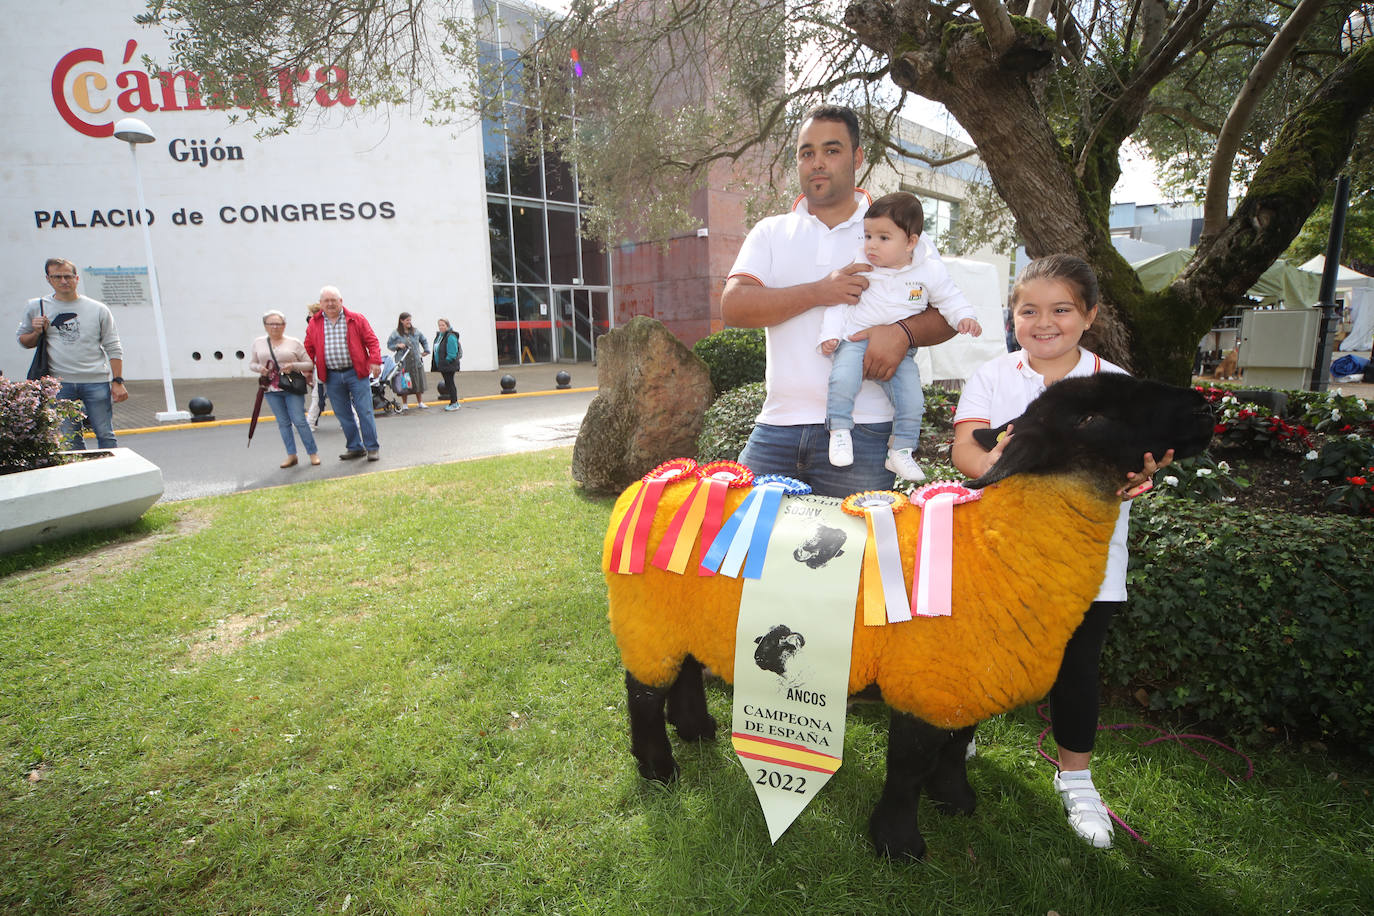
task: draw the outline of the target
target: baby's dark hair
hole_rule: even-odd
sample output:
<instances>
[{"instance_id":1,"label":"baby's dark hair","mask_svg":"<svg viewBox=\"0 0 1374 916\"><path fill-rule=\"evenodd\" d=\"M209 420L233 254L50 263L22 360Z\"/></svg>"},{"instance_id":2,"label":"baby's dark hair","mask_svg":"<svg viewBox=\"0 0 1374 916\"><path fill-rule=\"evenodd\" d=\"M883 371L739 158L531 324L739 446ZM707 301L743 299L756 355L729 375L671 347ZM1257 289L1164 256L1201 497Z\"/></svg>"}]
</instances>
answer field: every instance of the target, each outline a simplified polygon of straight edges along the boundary
<instances>
[{"instance_id":1,"label":"baby's dark hair","mask_svg":"<svg viewBox=\"0 0 1374 916\"><path fill-rule=\"evenodd\" d=\"M872 219L887 217L908 235L913 237L920 236L924 230L924 212L919 199L914 195L907 192L895 192L884 196L873 202L865 214L865 219Z\"/></svg>"},{"instance_id":2,"label":"baby's dark hair","mask_svg":"<svg viewBox=\"0 0 1374 916\"><path fill-rule=\"evenodd\" d=\"M1019 275L1011 292L1010 301L1014 309L1024 285L1030 281L1044 279L1061 281L1069 285L1075 293L1076 303L1086 315L1098 304L1100 296L1098 281L1091 266L1081 258L1066 254L1054 254L1033 260Z\"/></svg>"}]
</instances>

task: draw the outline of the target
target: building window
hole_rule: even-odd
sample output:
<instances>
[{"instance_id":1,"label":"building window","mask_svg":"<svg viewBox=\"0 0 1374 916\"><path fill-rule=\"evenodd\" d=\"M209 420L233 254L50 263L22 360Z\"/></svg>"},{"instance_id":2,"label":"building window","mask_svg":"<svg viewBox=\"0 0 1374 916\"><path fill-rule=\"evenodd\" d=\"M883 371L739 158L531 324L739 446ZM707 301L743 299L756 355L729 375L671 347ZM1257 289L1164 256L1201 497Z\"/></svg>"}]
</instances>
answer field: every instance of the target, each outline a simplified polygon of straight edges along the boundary
<instances>
[{"instance_id":1,"label":"building window","mask_svg":"<svg viewBox=\"0 0 1374 916\"><path fill-rule=\"evenodd\" d=\"M582 235L582 211L576 173L545 141L546 133L535 112L520 105L516 90L520 78L517 50L532 41L538 23L536 14L515 4L478 0L477 22L488 31L479 48L481 90L501 114L483 120L483 152L498 358L499 365L594 358L594 339L609 329L608 317L612 314L609 259L602 246Z\"/></svg>"},{"instance_id":2,"label":"building window","mask_svg":"<svg viewBox=\"0 0 1374 916\"><path fill-rule=\"evenodd\" d=\"M913 192L919 197L923 209L925 225L924 232L938 247L942 247L941 240L946 238L958 220L959 206L957 202Z\"/></svg>"}]
</instances>

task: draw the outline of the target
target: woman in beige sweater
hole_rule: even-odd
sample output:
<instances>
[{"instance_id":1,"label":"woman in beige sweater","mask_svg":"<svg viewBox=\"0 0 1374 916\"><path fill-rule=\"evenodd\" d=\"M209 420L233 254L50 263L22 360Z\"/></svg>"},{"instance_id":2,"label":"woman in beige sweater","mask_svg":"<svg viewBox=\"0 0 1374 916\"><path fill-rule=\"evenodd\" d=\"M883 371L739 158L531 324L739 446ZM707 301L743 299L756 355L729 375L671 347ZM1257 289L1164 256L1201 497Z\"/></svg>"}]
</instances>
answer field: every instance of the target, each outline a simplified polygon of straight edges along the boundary
<instances>
[{"instance_id":1,"label":"woman in beige sweater","mask_svg":"<svg viewBox=\"0 0 1374 916\"><path fill-rule=\"evenodd\" d=\"M289 468L298 464L293 426L314 465L320 464L316 443L307 420L303 394L296 394L280 389L279 382L281 373L293 371L313 373L313 364L308 357L301 341L284 334L286 320L282 311L270 310L261 318L267 334L256 339L252 346L249 368L266 380L266 399L275 417L288 456L280 467Z\"/></svg>"}]
</instances>

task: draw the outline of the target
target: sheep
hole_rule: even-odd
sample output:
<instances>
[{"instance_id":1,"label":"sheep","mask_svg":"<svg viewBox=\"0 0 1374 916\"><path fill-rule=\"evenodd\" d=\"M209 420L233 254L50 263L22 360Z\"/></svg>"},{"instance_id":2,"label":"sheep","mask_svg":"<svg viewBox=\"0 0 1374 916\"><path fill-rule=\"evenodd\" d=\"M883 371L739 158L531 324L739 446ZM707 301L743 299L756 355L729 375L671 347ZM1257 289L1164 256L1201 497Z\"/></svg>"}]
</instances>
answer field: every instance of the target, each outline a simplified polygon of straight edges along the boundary
<instances>
[{"instance_id":1,"label":"sheep","mask_svg":"<svg viewBox=\"0 0 1374 916\"><path fill-rule=\"evenodd\" d=\"M972 813L975 800L965 772L964 750L977 722L1045 696L1055 679L1065 646L1097 592L1120 503L1116 491L1147 451L1159 457L1172 446L1178 458L1202 453L1212 437L1213 418L1201 394L1113 373L1054 384L1014 422L1014 433L996 466L971 486L984 489L982 498L954 512L955 570L952 615L866 628L856 606L849 694L883 700L892 709L885 784L868 829L878 853L922 858L926 847L917 824L917 803L922 790L945 812ZM706 709L702 665L731 681L742 580L727 576L678 575L649 566L643 574L623 575L608 571L614 535L633 498L633 487L616 502L605 541L602 566L608 582L610 624L625 666L632 751L642 777L668 783L679 773L665 730L670 721L684 740L712 740L717 725ZM910 584L920 512L913 507L896 515L906 580ZM649 543L656 543L691 487L679 485L666 488L656 510ZM731 490L726 512L738 506L743 494ZM697 544L691 569L699 562L703 545Z\"/></svg>"}]
</instances>

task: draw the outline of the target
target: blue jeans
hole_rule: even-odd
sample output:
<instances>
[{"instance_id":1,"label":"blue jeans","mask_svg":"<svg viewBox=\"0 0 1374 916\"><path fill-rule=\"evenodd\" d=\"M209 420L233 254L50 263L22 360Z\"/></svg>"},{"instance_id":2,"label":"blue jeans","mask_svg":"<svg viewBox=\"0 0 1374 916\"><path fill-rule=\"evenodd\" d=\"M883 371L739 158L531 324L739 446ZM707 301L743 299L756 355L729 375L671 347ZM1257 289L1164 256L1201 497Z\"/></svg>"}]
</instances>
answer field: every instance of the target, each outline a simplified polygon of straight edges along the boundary
<instances>
[{"instance_id":1,"label":"blue jeans","mask_svg":"<svg viewBox=\"0 0 1374 916\"><path fill-rule=\"evenodd\" d=\"M894 408L891 448L917 448L924 407L922 386L918 367L912 358L916 350L910 349L890 380L878 382L887 395ZM868 341L841 340L834 354L827 399L827 429L851 429L855 426L852 416L854 402L863 383L863 361Z\"/></svg>"},{"instance_id":2,"label":"blue jeans","mask_svg":"<svg viewBox=\"0 0 1374 916\"><path fill-rule=\"evenodd\" d=\"M891 423L859 424L853 428L854 463L850 467L838 468L830 464L828 456L829 435L823 424L784 426L757 424L738 460L757 474L780 474L800 479L810 484L816 494L842 498L859 491L892 489L896 478L885 466Z\"/></svg>"},{"instance_id":3,"label":"blue jeans","mask_svg":"<svg viewBox=\"0 0 1374 916\"><path fill-rule=\"evenodd\" d=\"M86 417L96 436L99 448L114 448L117 444L113 429L113 405L110 382L82 383L63 381L57 393L57 399L78 400L83 403ZM69 439L68 448L74 450L84 450L85 446L80 421L63 421L61 428L62 436Z\"/></svg>"},{"instance_id":4,"label":"blue jeans","mask_svg":"<svg viewBox=\"0 0 1374 916\"><path fill-rule=\"evenodd\" d=\"M345 437L347 451L355 451L364 449L370 452L379 450L369 377L359 378L353 369L342 370L328 370L326 392Z\"/></svg>"},{"instance_id":5,"label":"blue jeans","mask_svg":"<svg viewBox=\"0 0 1374 916\"><path fill-rule=\"evenodd\" d=\"M304 402L304 396L281 391L268 391L265 397L277 421L278 429L284 443L287 455L296 455L296 447L293 427L299 434L308 455L317 454L317 447L306 417Z\"/></svg>"}]
</instances>

